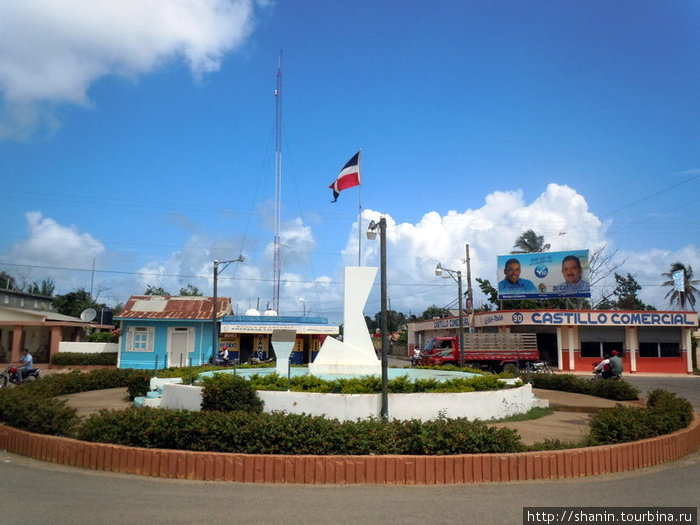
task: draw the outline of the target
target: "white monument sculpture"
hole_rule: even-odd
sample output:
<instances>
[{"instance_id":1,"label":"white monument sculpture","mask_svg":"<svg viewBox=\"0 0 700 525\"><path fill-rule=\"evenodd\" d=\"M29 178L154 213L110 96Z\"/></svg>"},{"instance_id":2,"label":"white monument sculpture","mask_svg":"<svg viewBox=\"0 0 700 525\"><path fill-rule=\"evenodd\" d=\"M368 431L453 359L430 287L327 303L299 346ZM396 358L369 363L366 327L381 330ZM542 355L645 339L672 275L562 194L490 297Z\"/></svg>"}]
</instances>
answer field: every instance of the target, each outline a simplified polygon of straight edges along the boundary
<instances>
[{"instance_id":1,"label":"white monument sculpture","mask_svg":"<svg viewBox=\"0 0 700 525\"><path fill-rule=\"evenodd\" d=\"M309 373L313 375L336 374L361 375L381 375L381 362L377 357L364 317L363 310L377 273L377 267L345 267L343 341L330 337L326 338L313 362L309 364Z\"/></svg>"}]
</instances>

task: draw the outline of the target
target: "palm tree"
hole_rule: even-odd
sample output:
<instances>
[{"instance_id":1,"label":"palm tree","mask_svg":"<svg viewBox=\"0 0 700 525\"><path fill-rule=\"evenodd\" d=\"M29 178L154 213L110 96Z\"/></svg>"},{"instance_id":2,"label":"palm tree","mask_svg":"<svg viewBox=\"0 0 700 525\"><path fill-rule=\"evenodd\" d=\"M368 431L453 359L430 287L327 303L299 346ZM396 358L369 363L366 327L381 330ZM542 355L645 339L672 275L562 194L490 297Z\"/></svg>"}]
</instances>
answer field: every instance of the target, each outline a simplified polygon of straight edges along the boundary
<instances>
[{"instance_id":1,"label":"palm tree","mask_svg":"<svg viewBox=\"0 0 700 525\"><path fill-rule=\"evenodd\" d=\"M686 300L692 308L696 301L695 294L700 292L694 285L700 285L700 280L693 280L694 275L691 265L686 265L680 262L671 263L670 271L661 275L670 279L670 280L663 282L661 286L670 286L671 288L664 298L668 298L671 305L678 304L683 311L686 308ZM673 274L678 271L683 271L683 290L676 290Z\"/></svg>"},{"instance_id":2,"label":"palm tree","mask_svg":"<svg viewBox=\"0 0 700 525\"><path fill-rule=\"evenodd\" d=\"M544 236L538 236L531 228L519 236L514 245L515 250L511 251L511 254L544 252L549 249L549 245L544 243Z\"/></svg>"}]
</instances>

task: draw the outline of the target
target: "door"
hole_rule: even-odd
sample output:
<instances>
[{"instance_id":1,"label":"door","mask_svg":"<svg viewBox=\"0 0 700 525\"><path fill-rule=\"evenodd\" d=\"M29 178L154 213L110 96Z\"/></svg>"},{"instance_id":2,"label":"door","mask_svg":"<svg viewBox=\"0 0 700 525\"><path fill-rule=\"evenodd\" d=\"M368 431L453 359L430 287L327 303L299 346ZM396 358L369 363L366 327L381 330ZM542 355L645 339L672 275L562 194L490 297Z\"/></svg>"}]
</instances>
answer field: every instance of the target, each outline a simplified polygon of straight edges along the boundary
<instances>
[{"instance_id":1,"label":"door","mask_svg":"<svg viewBox=\"0 0 700 525\"><path fill-rule=\"evenodd\" d=\"M185 328L172 328L170 332L169 359L168 365L172 367L182 367L189 366L188 355L191 350L191 329Z\"/></svg>"}]
</instances>

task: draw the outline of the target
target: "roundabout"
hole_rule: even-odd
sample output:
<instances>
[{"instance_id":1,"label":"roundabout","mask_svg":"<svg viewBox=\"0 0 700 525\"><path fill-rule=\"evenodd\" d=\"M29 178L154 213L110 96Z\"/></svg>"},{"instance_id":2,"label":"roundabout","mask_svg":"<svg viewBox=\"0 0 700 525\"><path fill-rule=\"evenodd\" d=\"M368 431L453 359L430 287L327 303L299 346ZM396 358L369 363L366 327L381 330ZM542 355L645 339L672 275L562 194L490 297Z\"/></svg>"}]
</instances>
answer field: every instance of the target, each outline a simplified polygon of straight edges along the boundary
<instances>
[{"instance_id":1,"label":"roundabout","mask_svg":"<svg viewBox=\"0 0 700 525\"><path fill-rule=\"evenodd\" d=\"M0 425L0 448L35 459L69 466L128 474L175 479L264 483L328 484L396 484L400 485L451 484L497 481L518 481L574 478L629 471L673 461L695 450L700 442L700 420L696 417L689 427L675 433L635 442L576 449L500 454L466 454L447 456L310 456L262 455L198 452L176 450L150 449L78 441L73 439L35 434ZM581 408L604 408L609 401L596 398L586 401L576 395L556 392L559 402L565 399L576 403L577 412L562 411L571 425L579 425L586 414ZM80 406L85 414L90 404L101 404L100 396L124 397L122 388L108 391L89 392L72 396L67 404ZM547 416L538 420L507 425L534 424L553 438L554 421Z\"/></svg>"}]
</instances>

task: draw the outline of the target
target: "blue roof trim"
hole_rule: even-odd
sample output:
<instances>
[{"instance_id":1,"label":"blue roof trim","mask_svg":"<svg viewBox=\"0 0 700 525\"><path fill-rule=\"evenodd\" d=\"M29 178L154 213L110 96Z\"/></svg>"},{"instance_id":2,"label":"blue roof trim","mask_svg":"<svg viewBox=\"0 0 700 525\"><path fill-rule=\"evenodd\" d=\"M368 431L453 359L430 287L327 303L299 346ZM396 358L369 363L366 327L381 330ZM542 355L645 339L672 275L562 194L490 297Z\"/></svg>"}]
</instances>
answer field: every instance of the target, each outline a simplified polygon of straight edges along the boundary
<instances>
[{"instance_id":1,"label":"blue roof trim","mask_svg":"<svg viewBox=\"0 0 700 525\"><path fill-rule=\"evenodd\" d=\"M222 317L222 322L227 323L239 323L243 324L247 323L254 324L299 324L328 325L328 318L295 316L260 316L228 315Z\"/></svg>"}]
</instances>

